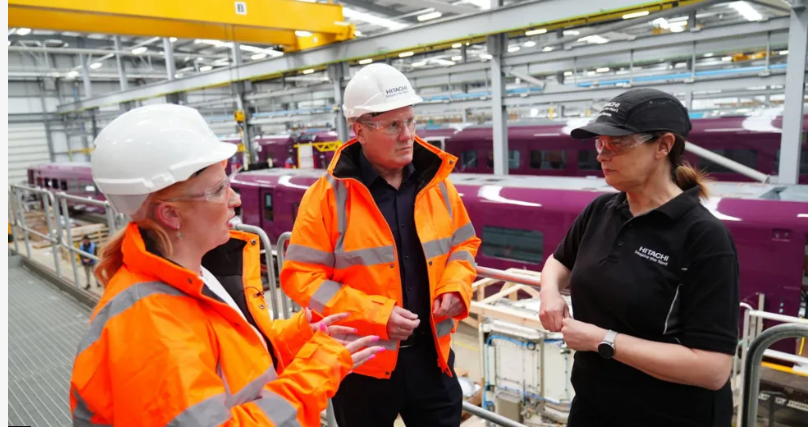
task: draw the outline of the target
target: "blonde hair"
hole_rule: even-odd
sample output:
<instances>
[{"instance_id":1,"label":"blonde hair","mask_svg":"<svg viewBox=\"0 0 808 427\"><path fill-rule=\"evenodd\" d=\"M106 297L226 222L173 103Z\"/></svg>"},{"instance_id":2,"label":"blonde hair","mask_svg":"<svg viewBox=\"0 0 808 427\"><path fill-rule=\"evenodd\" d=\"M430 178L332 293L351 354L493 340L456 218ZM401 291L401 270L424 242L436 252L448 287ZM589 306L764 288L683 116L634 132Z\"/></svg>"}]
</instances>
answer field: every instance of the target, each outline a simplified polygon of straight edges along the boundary
<instances>
[{"instance_id":1,"label":"blonde hair","mask_svg":"<svg viewBox=\"0 0 808 427\"><path fill-rule=\"evenodd\" d=\"M673 180L679 188L685 191L698 186L699 197L705 199L709 197L709 192L707 186L709 182L713 181L711 177L702 171L695 168L683 159L685 142L685 138L674 133L675 138L675 142L668 156L671 167L671 175Z\"/></svg>"},{"instance_id":2,"label":"blonde hair","mask_svg":"<svg viewBox=\"0 0 808 427\"><path fill-rule=\"evenodd\" d=\"M99 253L99 262L94 272L98 281L104 288L123 265L123 258L122 247L126 232L125 228L119 231L104 244ZM144 236L144 240L150 239L154 242L161 256L168 257L173 256L173 247L168 232L151 217L151 211L144 220L136 222ZM156 204L183 193L190 184L204 169L203 169L187 180L168 187L156 193L149 203ZM179 204L183 202L173 202Z\"/></svg>"}]
</instances>

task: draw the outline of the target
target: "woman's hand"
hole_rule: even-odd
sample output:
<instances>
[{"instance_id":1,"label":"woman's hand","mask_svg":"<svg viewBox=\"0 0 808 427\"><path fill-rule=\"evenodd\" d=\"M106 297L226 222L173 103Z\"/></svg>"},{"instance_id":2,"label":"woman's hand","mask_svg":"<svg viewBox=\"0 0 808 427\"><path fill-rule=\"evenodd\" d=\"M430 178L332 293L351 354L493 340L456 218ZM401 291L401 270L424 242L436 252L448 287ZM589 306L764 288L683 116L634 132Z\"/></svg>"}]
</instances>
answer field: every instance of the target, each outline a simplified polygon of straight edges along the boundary
<instances>
[{"instance_id":1,"label":"woman's hand","mask_svg":"<svg viewBox=\"0 0 808 427\"><path fill-rule=\"evenodd\" d=\"M305 313L306 319L314 333L321 331L335 339L344 345L348 343L344 339L347 335L354 334L358 331L355 328L333 325L332 324L346 319L349 315L349 313L340 313L328 316L324 318L320 321L315 323L311 323L312 314L308 308L305 308Z\"/></svg>"},{"instance_id":2,"label":"woman's hand","mask_svg":"<svg viewBox=\"0 0 808 427\"><path fill-rule=\"evenodd\" d=\"M346 319L350 313L340 313L325 317L320 321L315 323L311 323L311 311L305 307L305 313L307 321L314 332L322 332L330 336L343 345L350 354L354 363L353 367L354 369L368 361L374 359L376 354L385 350L383 347L370 345L380 340L378 336L370 336L364 337L351 341L347 340L348 335L354 335L358 331L354 328L332 325L334 323Z\"/></svg>"},{"instance_id":3,"label":"woman's hand","mask_svg":"<svg viewBox=\"0 0 808 427\"><path fill-rule=\"evenodd\" d=\"M569 348L578 351L597 351L599 345L605 337L607 330L591 324L582 322L571 318L566 318L562 320L563 325L561 329L564 340Z\"/></svg>"},{"instance_id":4,"label":"woman's hand","mask_svg":"<svg viewBox=\"0 0 808 427\"><path fill-rule=\"evenodd\" d=\"M558 332L562 330L564 320L570 318L569 308L559 291L545 291L540 294L540 312L539 316L542 324L549 332Z\"/></svg>"}]
</instances>

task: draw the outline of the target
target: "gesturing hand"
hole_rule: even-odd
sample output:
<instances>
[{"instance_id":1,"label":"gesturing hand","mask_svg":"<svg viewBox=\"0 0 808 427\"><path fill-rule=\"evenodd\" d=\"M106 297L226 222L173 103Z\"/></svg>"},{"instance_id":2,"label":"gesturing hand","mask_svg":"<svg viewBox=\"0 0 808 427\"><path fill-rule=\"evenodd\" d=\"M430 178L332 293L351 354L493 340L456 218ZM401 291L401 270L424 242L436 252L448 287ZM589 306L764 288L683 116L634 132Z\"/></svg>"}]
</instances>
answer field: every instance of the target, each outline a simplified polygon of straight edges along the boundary
<instances>
[{"instance_id":1,"label":"gesturing hand","mask_svg":"<svg viewBox=\"0 0 808 427\"><path fill-rule=\"evenodd\" d=\"M387 324L386 328L389 339L401 341L405 340L410 336L420 323L417 315L405 309L398 306L394 306Z\"/></svg>"},{"instance_id":2,"label":"gesturing hand","mask_svg":"<svg viewBox=\"0 0 808 427\"><path fill-rule=\"evenodd\" d=\"M333 325L332 324L346 319L349 315L349 313L340 313L331 315L324 318L320 321L315 323L311 323L312 314L308 308L305 308L305 313L306 319L310 326L313 332L321 331L334 338L344 345L347 343L343 338L350 334L354 334L358 331L355 328Z\"/></svg>"},{"instance_id":3,"label":"gesturing hand","mask_svg":"<svg viewBox=\"0 0 808 427\"><path fill-rule=\"evenodd\" d=\"M539 316L542 324L549 332L559 332L562 328L564 319L570 318L569 308L559 292L549 292L540 294L541 303Z\"/></svg>"},{"instance_id":4,"label":"gesturing hand","mask_svg":"<svg viewBox=\"0 0 808 427\"><path fill-rule=\"evenodd\" d=\"M433 310L433 316L436 318L444 316L450 318L457 316L463 312L464 306L459 296L456 292L440 294L434 301Z\"/></svg>"}]
</instances>

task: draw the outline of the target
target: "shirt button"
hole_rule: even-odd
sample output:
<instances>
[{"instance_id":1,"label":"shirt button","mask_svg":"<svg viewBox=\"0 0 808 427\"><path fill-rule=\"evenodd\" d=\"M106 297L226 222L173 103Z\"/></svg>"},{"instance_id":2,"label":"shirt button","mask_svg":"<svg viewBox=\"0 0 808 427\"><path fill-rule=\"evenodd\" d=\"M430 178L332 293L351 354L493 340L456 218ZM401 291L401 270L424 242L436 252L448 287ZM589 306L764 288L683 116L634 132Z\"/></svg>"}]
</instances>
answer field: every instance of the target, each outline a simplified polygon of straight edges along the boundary
<instances>
[{"instance_id":1,"label":"shirt button","mask_svg":"<svg viewBox=\"0 0 808 427\"><path fill-rule=\"evenodd\" d=\"M623 241L619 241L618 244L618 246L623 246Z\"/></svg>"}]
</instances>

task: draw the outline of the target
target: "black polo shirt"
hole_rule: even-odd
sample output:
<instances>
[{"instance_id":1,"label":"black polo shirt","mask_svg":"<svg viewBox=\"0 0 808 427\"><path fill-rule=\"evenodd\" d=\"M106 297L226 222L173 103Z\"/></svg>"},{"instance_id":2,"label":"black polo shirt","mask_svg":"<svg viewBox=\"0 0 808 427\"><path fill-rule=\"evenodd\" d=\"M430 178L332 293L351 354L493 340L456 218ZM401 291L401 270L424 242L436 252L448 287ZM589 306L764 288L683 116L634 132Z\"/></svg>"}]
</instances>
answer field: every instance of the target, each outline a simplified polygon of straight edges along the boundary
<instances>
[{"instance_id":1,"label":"black polo shirt","mask_svg":"<svg viewBox=\"0 0 808 427\"><path fill-rule=\"evenodd\" d=\"M646 340L678 344L694 349L734 354L738 340L739 305L739 268L733 239L724 225L699 202L697 187L684 192L659 208L635 217L630 212L625 193L615 193L599 196L578 216L553 256L571 270L570 283L573 317L584 322ZM659 426L730 426L732 402L729 381L719 392L659 380L620 362L601 358L596 352L576 352L571 383L582 400L610 406L609 413L628 423Z\"/></svg>"},{"instance_id":2,"label":"black polo shirt","mask_svg":"<svg viewBox=\"0 0 808 427\"><path fill-rule=\"evenodd\" d=\"M404 308L418 315L421 321L416 333L421 334L430 333L431 303L429 293L429 280L425 257L415 225L414 212L418 181L412 162L405 167L403 180L398 190L389 184L377 173L360 150L360 168L362 181L369 190L376 204L389 226L394 238L397 251Z\"/></svg>"}]
</instances>

